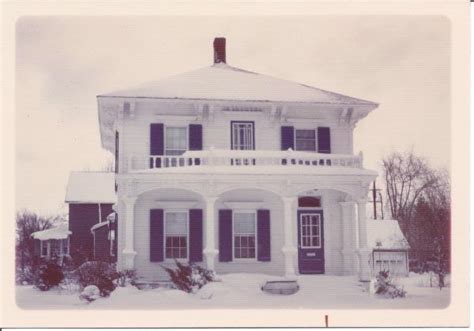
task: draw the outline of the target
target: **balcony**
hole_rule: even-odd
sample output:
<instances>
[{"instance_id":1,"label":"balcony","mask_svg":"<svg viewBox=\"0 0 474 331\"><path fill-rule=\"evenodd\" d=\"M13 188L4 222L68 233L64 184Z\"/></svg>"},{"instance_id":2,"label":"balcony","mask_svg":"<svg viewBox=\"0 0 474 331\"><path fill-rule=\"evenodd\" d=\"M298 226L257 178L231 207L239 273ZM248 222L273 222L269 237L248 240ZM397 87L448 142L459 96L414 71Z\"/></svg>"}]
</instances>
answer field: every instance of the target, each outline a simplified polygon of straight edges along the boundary
<instances>
[{"instance_id":1,"label":"balcony","mask_svg":"<svg viewBox=\"0 0 474 331\"><path fill-rule=\"evenodd\" d=\"M363 169L363 157L361 152L357 155L335 154L327 154L293 151L290 149L286 151L250 150L225 150L212 149L201 151L188 151L183 154L178 156L164 155L160 155L144 157L134 156L127 158L128 172L145 172L156 171L175 172L179 169L201 172L205 168L209 170L209 166L213 169L235 169L236 171L257 170L257 168L275 169L277 168L283 171L291 169L298 171L314 169L334 169L349 168L354 170Z\"/></svg>"}]
</instances>

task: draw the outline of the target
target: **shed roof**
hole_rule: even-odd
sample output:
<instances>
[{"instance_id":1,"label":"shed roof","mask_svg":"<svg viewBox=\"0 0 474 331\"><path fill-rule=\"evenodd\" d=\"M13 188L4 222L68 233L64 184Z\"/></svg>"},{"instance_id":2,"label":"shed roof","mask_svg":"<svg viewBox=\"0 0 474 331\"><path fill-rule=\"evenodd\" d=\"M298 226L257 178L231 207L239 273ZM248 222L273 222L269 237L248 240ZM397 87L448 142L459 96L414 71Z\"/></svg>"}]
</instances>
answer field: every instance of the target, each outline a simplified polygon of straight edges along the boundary
<instances>
[{"instance_id":1,"label":"shed roof","mask_svg":"<svg viewBox=\"0 0 474 331\"><path fill-rule=\"evenodd\" d=\"M377 106L377 103L351 97L302 84L257 73L230 66L225 63L218 63L210 66L187 72L156 81L149 82L132 88L99 95L98 97L124 97L147 98L178 99L219 100L250 101L299 102L305 102L327 104L344 104Z\"/></svg>"},{"instance_id":2,"label":"shed roof","mask_svg":"<svg viewBox=\"0 0 474 331\"><path fill-rule=\"evenodd\" d=\"M31 234L31 237L35 239L44 240L50 240L54 239L56 240L63 239L67 239L70 234L72 234L72 232L68 229L68 225L66 222L55 227L48 229L40 231L35 232Z\"/></svg>"},{"instance_id":3,"label":"shed roof","mask_svg":"<svg viewBox=\"0 0 474 331\"><path fill-rule=\"evenodd\" d=\"M367 238L369 247L373 248L386 249L409 249L409 245L400 228L397 220L380 220L369 219L367 222Z\"/></svg>"},{"instance_id":4,"label":"shed roof","mask_svg":"<svg viewBox=\"0 0 474 331\"><path fill-rule=\"evenodd\" d=\"M115 174L110 172L71 172L69 178L67 186L65 202L70 203L116 203L115 184Z\"/></svg>"}]
</instances>

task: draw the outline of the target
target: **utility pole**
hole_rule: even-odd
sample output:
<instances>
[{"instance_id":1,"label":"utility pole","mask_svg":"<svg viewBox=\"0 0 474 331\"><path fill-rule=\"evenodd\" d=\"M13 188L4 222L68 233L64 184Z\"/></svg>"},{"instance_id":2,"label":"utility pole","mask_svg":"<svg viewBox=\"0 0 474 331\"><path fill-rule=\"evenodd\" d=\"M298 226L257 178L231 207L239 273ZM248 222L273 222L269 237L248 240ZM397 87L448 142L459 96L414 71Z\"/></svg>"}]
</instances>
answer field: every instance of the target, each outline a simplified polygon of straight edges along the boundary
<instances>
[{"instance_id":1,"label":"utility pole","mask_svg":"<svg viewBox=\"0 0 474 331\"><path fill-rule=\"evenodd\" d=\"M376 187L376 183L374 180L372 189L370 190L372 194L372 200L370 201L373 205L373 216L376 221L377 217L377 203L380 203L381 207L381 219L384 219L383 208L383 201L381 193L381 189L377 189Z\"/></svg>"}]
</instances>

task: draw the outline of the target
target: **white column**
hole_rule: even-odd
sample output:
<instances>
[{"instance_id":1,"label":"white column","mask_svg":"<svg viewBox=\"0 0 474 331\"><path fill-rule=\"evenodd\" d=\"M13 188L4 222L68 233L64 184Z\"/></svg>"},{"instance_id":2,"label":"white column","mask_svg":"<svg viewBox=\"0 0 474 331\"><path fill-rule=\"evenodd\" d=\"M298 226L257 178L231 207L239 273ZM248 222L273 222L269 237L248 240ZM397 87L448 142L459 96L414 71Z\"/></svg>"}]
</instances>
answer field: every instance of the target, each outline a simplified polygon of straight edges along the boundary
<instances>
[{"instance_id":1,"label":"white column","mask_svg":"<svg viewBox=\"0 0 474 331\"><path fill-rule=\"evenodd\" d=\"M206 197L206 218L205 222L206 234L206 241L205 248L203 252L206 258L206 264L208 269L215 271L215 258L219 252L216 248L215 243L216 232L215 219L215 203L218 197Z\"/></svg>"},{"instance_id":2,"label":"white column","mask_svg":"<svg viewBox=\"0 0 474 331\"><path fill-rule=\"evenodd\" d=\"M367 241L367 228L366 213L366 209L367 199L361 199L357 201L358 209L358 217L359 239L359 251L358 249L359 257L359 279L362 281L370 281L370 254L371 250L368 248Z\"/></svg>"},{"instance_id":3,"label":"white column","mask_svg":"<svg viewBox=\"0 0 474 331\"><path fill-rule=\"evenodd\" d=\"M294 244L295 238L293 232L293 227L296 220L296 214L293 208L296 198L294 197L283 197L284 207L284 247L281 249L285 257L285 276L290 278L295 276L295 269L294 262L297 250Z\"/></svg>"},{"instance_id":4,"label":"white column","mask_svg":"<svg viewBox=\"0 0 474 331\"><path fill-rule=\"evenodd\" d=\"M354 267L355 265L354 261L356 257L355 256L355 235L356 237L354 222L355 224L355 203L352 201L343 201L345 202L340 202L342 215L341 223L342 235L342 245L343 267L343 275L351 275L355 273Z\"/></svg>"},{"instance_id":5,"label":"white column","mask_svg":"<svg viewBox=\"0 0 474 331\"><path fill-rule=\"evenodd\" d=\"M136 197L132 196L127 196L122 199L125 206L125 219L123 220L125 224L125 243L124 248L122 252L124 261L123 265L125 269L134 269L134 258L137 253L134 249L134 208Z\"/></svg>"}]
</instances>

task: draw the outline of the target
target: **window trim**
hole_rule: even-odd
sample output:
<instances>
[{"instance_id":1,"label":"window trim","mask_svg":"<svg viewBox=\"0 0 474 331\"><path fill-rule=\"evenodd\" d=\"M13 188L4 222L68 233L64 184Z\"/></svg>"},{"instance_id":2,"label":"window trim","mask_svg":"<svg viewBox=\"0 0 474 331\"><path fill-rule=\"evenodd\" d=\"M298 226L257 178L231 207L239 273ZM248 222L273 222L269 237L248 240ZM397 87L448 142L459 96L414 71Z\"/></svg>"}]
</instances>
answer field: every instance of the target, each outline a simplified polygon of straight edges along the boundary
<instances>
[{"instance_id":1,"label":"window trim","mask_svg":"<svg viewBox=\"0 0 474 331\"><path fill-rule=\"evenodd\" d=\"M189 150L189 130L188 125L183 126L177 125L162 125L164 126L163 135L163 155L166 156L173 157L178 157L183 154L175 155L173 155L167 154L167 130L171 128L178 128L185 129L185 138L186 146L183 153L184 153ZM178 150L174 150L172 151L176 151Z\"/></svg>"},{"instance_id":2,"label":"window trim","mask_svg":"<svg viewBox=\"0 0 474 331\"><path fill-rule=\"evenodd\" d=\"M239 209L235 210L232 210L232 259L238 261L258 261L258 227L257 210L249 209ZM235 219L235 214L240 214L238 213L245 214L250 214L250 213L254 215L254 227L255 233L254 231L255 239L255 257L253 258L241 258L235 257L235 233L234 228L236 217Z\"/></svg>"},{"instance_id":3,"label":"window trim","mask_svg":"<svg viewBox=\"0 0 474 331\"><path fill-rule=\"evenodd\" d=\"M318 146L317 127L316 129L310 128L296 128L295 126L294 131L293 144L295 152L296 151L307 152L311 153L313 152L317 153L318 151ZM315 149L313 150L301 150L297 149L296 139L297 140L296 135L297 137L296 131L303 131L301 130L310 131L314 131L315 135L314 141L315 145Z\"/></svg>"},{"instance_id":4,"label":"window trim","mask_svg":"<svg viewBox=\"0 0 474 331\"><path fill-rule=\"evenodd\" d=\"M301 249L321 249L322 247L322 230L321 225L322 223L321 218L321 214L317 213L306 213L302 212L304 213L300 213L299 227L300 243ZM303 221L302 223L303 216L309 216L316 216L318 217L319 239L319 245L317 246L312 245L310 246L303 246Z\"/></svg>"},{"instance_id":5,"label":"window trim","mask_svg":"<svg viewBox=\"0 0 474 331\"><path fill-rule=\"evenodd\" d=\"M189 261L190 247L189 236L190 238L189 219L189 210L185 209L164 209L163 212L163 220L164 218L163 227L163 252L164 262L170 262L176 260L181 262L185 262ZM167 219L166 214L170 214L168 213L185 213L186 215L186 222L185 220L186 226L186 258L167 258L166 255L166 239L167 235L166 230L166 225Z\"/></svg>"}]
</instances>

